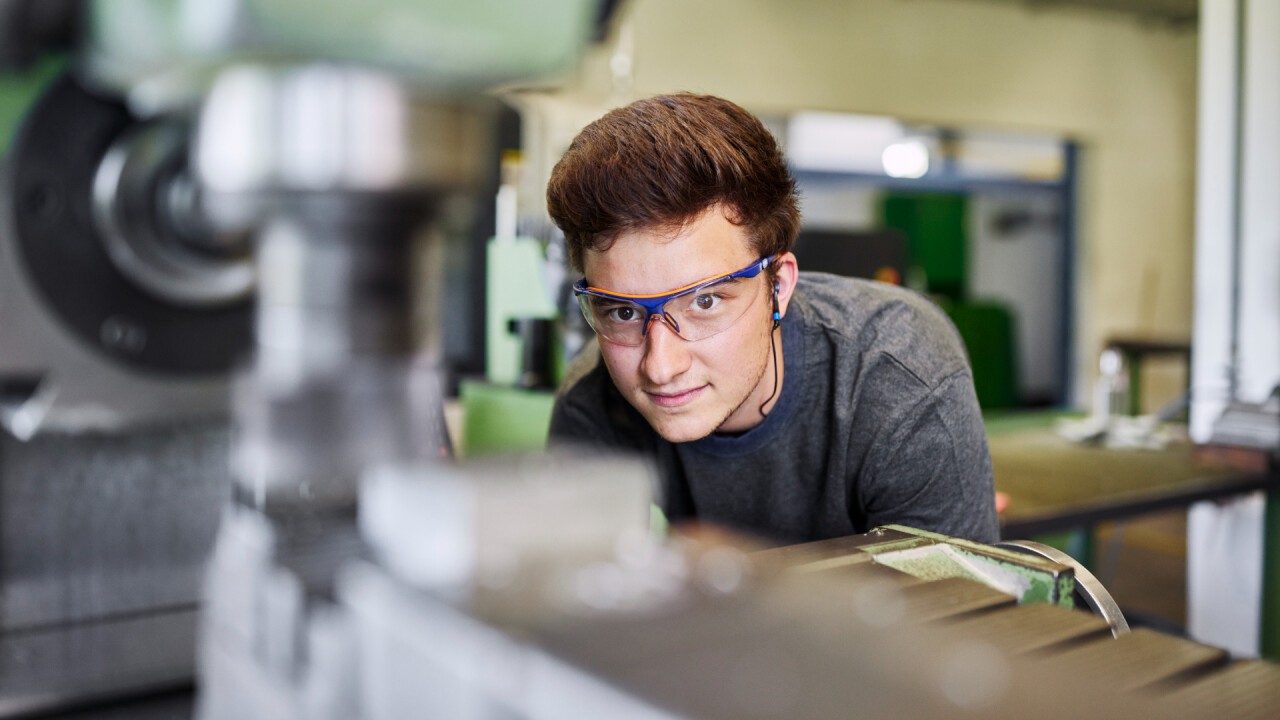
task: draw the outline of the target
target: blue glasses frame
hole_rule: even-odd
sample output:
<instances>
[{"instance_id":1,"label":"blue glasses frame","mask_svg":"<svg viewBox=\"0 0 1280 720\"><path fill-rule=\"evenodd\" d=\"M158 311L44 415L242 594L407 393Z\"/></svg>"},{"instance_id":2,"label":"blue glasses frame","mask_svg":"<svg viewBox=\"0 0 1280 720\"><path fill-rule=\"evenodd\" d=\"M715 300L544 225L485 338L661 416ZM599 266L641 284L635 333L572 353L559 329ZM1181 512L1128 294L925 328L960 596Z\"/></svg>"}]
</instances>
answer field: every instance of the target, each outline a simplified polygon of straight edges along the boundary
<instances>
[{"instance_id":1,"label":"blue glasses frame","mask_svg":"<svg viewBox=\"0 0 1280 720\"><path fill-rule=\"evenodd\" d=\"M679 323L663 308L667 303L674 299L698 292L716 284L742 278L755 278L777 259L776 254L755 261L740 270L710 277L668 292L659 294L632 294L618 293L586 285L586 278L579 279L572 287L576 298L585 295L613 300L633 303L645 309L646 315L642 328L642 337L646 336L652 323L659 320L665 323L677 333L680 332ZM584 315L590 321L587 311L583 308Z\"/></svg>"}]
</instances>

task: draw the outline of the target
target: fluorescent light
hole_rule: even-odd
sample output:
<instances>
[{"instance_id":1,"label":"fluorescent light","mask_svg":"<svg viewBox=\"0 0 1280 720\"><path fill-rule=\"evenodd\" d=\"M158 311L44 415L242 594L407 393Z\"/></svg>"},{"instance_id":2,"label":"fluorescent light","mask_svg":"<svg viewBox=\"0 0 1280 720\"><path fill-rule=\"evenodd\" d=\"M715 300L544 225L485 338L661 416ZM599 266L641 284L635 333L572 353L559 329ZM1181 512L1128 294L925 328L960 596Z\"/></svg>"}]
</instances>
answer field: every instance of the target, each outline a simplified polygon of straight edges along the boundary
<instances>
[{"instance_id":1,"label":"fluorescent light","mask_svg":"<svg viewBox=\"0 0 1280 720\"><path fill-rule=\"evenodd\" d=\"M885 148L882 154L882 160L884 171L890 176L896 178L920 178L928 172L929 166L929 151L925 144L919 140L905 140L891 144Z\"/></svg>"}]
</instances>

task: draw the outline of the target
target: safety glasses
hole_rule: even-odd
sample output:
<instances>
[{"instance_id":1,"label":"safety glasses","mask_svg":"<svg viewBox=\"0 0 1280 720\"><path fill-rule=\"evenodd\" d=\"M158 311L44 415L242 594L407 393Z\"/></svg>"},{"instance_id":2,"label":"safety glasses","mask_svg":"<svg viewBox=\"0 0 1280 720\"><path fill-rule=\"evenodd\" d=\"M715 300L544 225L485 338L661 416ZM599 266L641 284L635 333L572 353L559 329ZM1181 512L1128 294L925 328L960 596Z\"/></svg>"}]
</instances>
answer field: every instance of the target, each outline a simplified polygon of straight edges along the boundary
<instances>
[{"instance_id":1,"label":"safety glasses","mask_svg":"<svg viewBox=\"0 0 1280 720\"><path fill-rule=\"evenodd\" d=\"M573 289L583 314L590 326L602 339L622 345L637 346L642 344L652 324L661 321L682 338L691 342L702 340L723 332L744 315L759 295L759 283L754 281L778 256L774 255L756 261L741 270L711 277L666 293L654 295L637 295L618 293L587 286L585 278L575 283Z\"/></svg>"}]
</instances>

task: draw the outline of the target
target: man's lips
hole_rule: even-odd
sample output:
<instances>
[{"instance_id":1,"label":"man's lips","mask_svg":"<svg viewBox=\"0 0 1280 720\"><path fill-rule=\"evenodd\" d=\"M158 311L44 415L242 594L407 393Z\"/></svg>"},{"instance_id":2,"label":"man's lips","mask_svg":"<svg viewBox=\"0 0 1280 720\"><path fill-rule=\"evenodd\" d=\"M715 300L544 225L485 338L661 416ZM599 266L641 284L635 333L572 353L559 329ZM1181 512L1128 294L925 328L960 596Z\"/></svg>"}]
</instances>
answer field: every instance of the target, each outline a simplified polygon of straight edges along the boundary
<instances>
[{"instance_id":1,"label":"man's lips","mask_svg":"<svg viewBox=\"0 0 1280 720\"><path fill-rule=\"evenodd\" d=\"M704 390L706 385L688 390L673 392L668 392L646 391L646 395L656 404L663 407L679 407L691 402Z\"/></svg>"}]
</instances>

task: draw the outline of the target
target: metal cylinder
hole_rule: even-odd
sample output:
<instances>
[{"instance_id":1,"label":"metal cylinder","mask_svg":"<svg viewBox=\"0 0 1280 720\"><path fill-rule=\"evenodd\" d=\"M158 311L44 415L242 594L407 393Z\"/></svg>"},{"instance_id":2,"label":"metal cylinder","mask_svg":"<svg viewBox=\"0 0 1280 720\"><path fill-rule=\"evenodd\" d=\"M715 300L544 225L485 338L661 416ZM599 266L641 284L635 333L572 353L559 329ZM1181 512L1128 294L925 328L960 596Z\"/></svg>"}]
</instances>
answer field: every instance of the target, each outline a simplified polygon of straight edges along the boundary
<instances>
[{"instance_id":1,"label":"metal cylinder","mask_svg":"<svg viewBox=\"0 0 1280 720\"><path fill-rule=\"evenodd\" d=\"M435 366L413 360L415 241L444 193L467 188L479 177L484 118L476 106L454 106L422 99L388 76L334 64L292 67L233 67L217 79L200 115L194 163L211 219L224 230L253 229L257 241L256 361L237 381L235 472L241 497L254 506L277 512L340 510L354 504L358 475L372 465L438 456L448 450Z\"/></svg>"}]
</instances>

